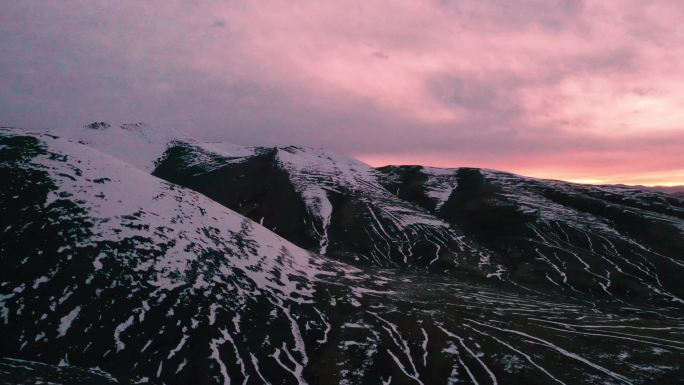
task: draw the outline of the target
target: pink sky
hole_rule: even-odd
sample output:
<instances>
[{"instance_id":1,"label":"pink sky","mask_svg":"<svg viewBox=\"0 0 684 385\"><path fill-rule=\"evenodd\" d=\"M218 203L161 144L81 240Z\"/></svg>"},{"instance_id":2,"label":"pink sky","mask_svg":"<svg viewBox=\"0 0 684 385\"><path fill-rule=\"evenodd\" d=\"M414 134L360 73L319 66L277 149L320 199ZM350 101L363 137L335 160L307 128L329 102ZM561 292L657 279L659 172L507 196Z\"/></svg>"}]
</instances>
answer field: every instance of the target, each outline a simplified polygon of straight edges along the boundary
<instances>
[{"instance_id":1,"label":"pink sky","mask_svg":"<svg viewBox=\"0 0 684 385\"><path fill-rule=\"evenodd\" d=\"M448 167L473 166L501 169L529 175L598 183L684 185L684 3L677 1L401 1L286 2L282 1L72 1L26 0L0 3L0 81L0 124L33 127L58 127L80 125L93 120L138 121L184 129L200 139L229 141L247 145L297 144L324 147L358 157L372 165L397 164L423 164Z\"/></svg>"}]
</instances>

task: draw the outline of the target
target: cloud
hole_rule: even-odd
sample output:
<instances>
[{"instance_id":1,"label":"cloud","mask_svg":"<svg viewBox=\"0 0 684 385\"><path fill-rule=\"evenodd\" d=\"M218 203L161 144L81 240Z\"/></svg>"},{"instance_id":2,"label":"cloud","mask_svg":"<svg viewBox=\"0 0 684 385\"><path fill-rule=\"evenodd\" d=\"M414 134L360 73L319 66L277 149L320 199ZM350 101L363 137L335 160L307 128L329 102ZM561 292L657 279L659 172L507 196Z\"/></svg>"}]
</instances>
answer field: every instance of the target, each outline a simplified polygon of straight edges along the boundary
<instances>
[{"instance_id":1,"label":"cloud","mask_svg":"<svg viewBox=\"0 0 684 385\"><path fill-rule=\"evenodd\" d=\"M388 56L382 52L378 51L374 51L372 55L376 58L384 60L387 60L388 58Z\"/></svg>"},{"instance_id":2,"label":"cloud","mask_svg":"<svg viewBox=\"0 0 684 385\"><path fill-rule=\"evenodd\" d=\"M88 2L68 0L58 3L29 0L0 4L0 81L0 124L35 127L79 126L91 120L138 121L181 128L200 138L248 144L296 144L322 146L377 162L486 166L539 175L586 179L634 178L643 175L681 175L684 160L673 147L684 144L684 62L684 31L671 27L684 22L684 6L678 1L641 2L549 1L538 0L488 1L297 2L149 1Z\"/></svg>"},{"instance_id":3,"label":"cloud","mask_svg":"<svg viewBox=\"0 0 684 385\"><path fill-rule=\"evenodd\" d=\"M226 26L226 22L223 20L217 20L210 24L211 27L220 28L225 28Z\"/></svg>"}]
</instances>

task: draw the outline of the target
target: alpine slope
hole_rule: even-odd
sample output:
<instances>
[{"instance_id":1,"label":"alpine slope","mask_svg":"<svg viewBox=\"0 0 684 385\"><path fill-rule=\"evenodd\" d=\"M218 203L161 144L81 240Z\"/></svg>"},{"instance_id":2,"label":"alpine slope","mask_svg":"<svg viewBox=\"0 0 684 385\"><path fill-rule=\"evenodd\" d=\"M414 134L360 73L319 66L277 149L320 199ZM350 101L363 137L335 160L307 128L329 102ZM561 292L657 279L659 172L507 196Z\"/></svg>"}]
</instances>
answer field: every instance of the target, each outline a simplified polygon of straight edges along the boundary
<instances>
[{"instance_id":1,"label":"alpine slope","mask_svg":"<svg viewBox=\"0 0 684 385\"><path fill-rule=\"evenodd\" d=\"M142 124L115 126L99 122L70 132L34 132L13 128L0 129L0 227L0 341L0 383L291 384L675 384L684 382L684 310L681 285L684 201L676 196L622 187L576 185L478 169L434 169L417 166L374 169L358 161L318 149L293 147L249 148L223 143L207 143Z\"/></svg>"}]
</instances>

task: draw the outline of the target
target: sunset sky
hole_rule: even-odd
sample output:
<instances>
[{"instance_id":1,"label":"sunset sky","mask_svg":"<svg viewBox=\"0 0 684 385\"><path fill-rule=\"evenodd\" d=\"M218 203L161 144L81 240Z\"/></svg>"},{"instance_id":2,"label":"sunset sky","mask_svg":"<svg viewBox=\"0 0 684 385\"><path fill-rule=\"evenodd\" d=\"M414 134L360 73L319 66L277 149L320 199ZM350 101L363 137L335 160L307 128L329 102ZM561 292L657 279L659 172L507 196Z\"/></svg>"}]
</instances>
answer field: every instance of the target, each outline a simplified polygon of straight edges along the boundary
<instances>
[{"instance_id":1,"label":"sunset sky","mask_svg":"<svg viewBox=\"0 0 684 385\"><path fill-rule=\"evenodd\" d=\"M116 122L136 121L182 129L203 140L222 140L245 145L298 145L324 147L359 158L373 165L420 164L449 167L474 166L502 169L528 175L585 182L676 185L684 183L684 1L550 1L546 0L450 1L222 1L198 0L132 1L21 0L0 2L0 124L32 128L81 126L93 120Z\"/></svg>"}]
</instances>

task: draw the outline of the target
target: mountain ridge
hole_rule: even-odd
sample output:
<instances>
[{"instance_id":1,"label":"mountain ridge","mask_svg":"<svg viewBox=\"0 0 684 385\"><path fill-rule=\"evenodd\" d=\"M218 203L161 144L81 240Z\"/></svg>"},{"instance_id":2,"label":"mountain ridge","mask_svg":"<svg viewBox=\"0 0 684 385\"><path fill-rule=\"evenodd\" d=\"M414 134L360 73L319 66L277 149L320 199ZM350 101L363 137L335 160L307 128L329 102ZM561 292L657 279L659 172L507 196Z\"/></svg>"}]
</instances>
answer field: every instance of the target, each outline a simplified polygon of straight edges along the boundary
<instances>
[{"instance_id":1,"label":"mountain ridge","mask_svg":"<svg viewBox=\"0 0 684 385\"><path fill-rule=\"evenodd\" d=\"M576 383L677 384L684 378L681 357L684 345L681 305L660 292L666 274L645 262L658 257L642 250L631 266L610 251L613 243L618 254L628 252L620 242L597 241L592 247L607 260L576 252L590 267L574 270L568 261L527 259L547 269L529 272L546 282L545 274L558 273L549 262L554 262L571 284L581 289L575 280L584 277L604 283L603 269L610 269L613 286L620 275L647 290L649 301L632 301L607 287L611 295L575 295L550 283L537 287L503 275L486 277L487 265L481 266L482 223L462 222L483 212L507 213L521 204L553 187L466 170L455 180L432 182L417 170L386 170L371 188L346 191L334 178L337 172L325 173L320 186L338 186L341 201L333 199L331 225L341 218L374 234L386 223L372 218L384 207L358 206L362 202L384 205L405 198L399 209L414 213L426 186L455 187L443 203L418 210L422 214L440 212L450 231L463 231L469 246L474 248L472 271L453 264L454 274L427 269L418 258L403 266L363 263L329 252L320 256L321 243L313 242L307 251L271 231L266 220L252 220L192 189L160 179L103 151L51 135L0 129L0 176L13 182L0 189L0 250L4 268L0 273L0 356L13 358L0 360L0 382L52 379L76 384L84 376L104 375L100 382L171 384L196 383L374 384L507 383ZM275 169L287 184L292 176L282 172L271 153L257 163L236 162L237 158L176 145L176 151L188 151L166 172L187 170L190 178L204 177L213 183L227 171L239 180L272 182L274 176L263 172ZM394 263L402 263L400 247L427 235L423 227L397 226L398 239L391 233L388 216L387 243L396 248ZM536 226L549 248L579 244L582 233L567 232ZM294 187L285 203L308 212L303 199ZM652 204L648 195L623 197L636 206ZM505 194L523 193L523 201L514 204L492 182L508 188ZM319 184L317 169L308 167L306 184ZM239 188L254 203L267 203L251 190ZM680 210L674 205L660 207L661 215ZM228 191L236 182L220 178ZM601 202L617 199L607 191ZM280 189L267 190L280 200ZM399 191L381 184L401 184ZM492 259L507 255L493 250ZM669 267L678 276L677 264Z\"/></svg>"},{"instance_id":2,"label":"mountain ridge","mask_svg":"<svg viewBox=\"0 0 684 385\"><path fill-rule=\"evenodd\" d=\"M28 130L35 132L52 132L70 139L84 142L91 146L103 148L112 144L111 138L93 143L87 143L106 132L114 132L118 129L139 135L143 139L151 140L146 144L153 144L157 147L176 141L189 141L212 152L223 152L227 155L238 153L247 154L255 149L262 148L284 149L291 148L297 148L330 153L361 163L375 169L381 169L387 167L420 167L436 170L455 170L461 168L477 168L483 170L511 174L520 177L544 181L559 182L586 186L603 187L612 187L653 191L666 193L671 192L676 194L684 191L684 185L678 186L668 186L612 183L608 184L595 184L566 181L561 179L532 177L507 171L488 168L467 166L443 167L415 164L396 164L373 167L351 156L344 155L319 147L290 145L252 146L237 145L229 142L212 140L206 141L196 139L179 129L154 126L144 122L126 122L116 125L105 122L93 122L82 127L55 130L47 129ZM98 132L97 136L84 134L88 131L83 129L87 129ZM128 153L118 157L122 158L130 158L132 154ZM114 137L120 140L124 137L118 135ZM14 127L0 127L0 128L21 129ZM221 150L222 146L226 145L227 149ZM132 142L124 140L128 145ZM149 136L153 131L154 135Z\"/></svg>"},{"instance_id":3,"label":"mountain ridge","mask_svg":"<svg viewBox=\"0 0 684 385\"><path fill-rule=\"evenodd\" d=\"M154 137L154 143L145 154L144 170L165 180L193 189L265 226L306 249L358 265L420 267L462 276L490 278L512 282L533 290L553 290L572 295L615 296L633 301L681 302L684 295L675 275L684 265L678 252L684 249L684 201L676 196L622 187L588 185L528 177L489 169L463 168L446 169L420 166L389 166L375 169L360 161L322 149L292 146L282 147L245 147L224 143L202 143L174 130L156 129L143 124L70 131L71 137L119 157L131 157L134 164L143 164L134 142L141 135L144 144ZM399 183L391 178L404 178L409 182ZM459 199L450 199L453 193L459 194ZM153 137L144 132L157 132Z\"/></svg>"}]
</instances>

